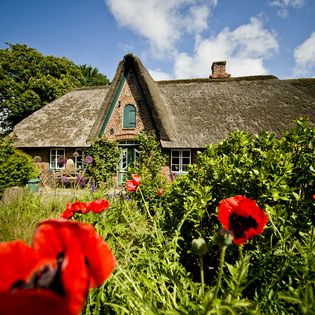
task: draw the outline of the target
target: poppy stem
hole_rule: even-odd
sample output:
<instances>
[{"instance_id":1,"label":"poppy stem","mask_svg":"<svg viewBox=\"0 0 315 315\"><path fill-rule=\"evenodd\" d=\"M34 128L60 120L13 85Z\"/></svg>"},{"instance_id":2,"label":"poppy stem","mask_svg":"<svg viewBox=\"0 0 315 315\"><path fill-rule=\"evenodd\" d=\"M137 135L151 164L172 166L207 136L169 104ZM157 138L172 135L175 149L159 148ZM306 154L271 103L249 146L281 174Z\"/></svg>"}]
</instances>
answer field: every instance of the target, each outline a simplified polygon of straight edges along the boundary
<instances>
[{"instance_id":1,"label":"poppy stem","mask_svg":"<svg viewBox=\"0 0 315 315\"><path fill-rule=\"evenodd\" d=\"M146 201L145 200L144 196L140 187L138 187L138 189L141 195L144 205L145 208L148 214L148 215L153 223L154 223L153 219L151 215Z\"/></svg>"},{"instance_id":2,"label":"poppy stem","mask_svg":"<svg viewBox=\"0 0 315 315\"><path fill-rule=\"evenodd\" d=\"M202 296L204 296L204 266L203 255L201 255L199 256L200 264L200 270L201 284Z\"/></svg>"},{"instance_id":3,"label":"poppy stem","mask_svg":"<svg viewBox=\"0 0 315 315\"><path fill-rule=\"evenodd\" d=\"M150 213L148 205L146 201L145 200L144 196L140 187L139 188L139 185L137 190L139 190L144 204L144 206L148 214L148 215L154 226L157 237L158 238L159 238L158 229L154 220Z\"/></svg>"},{"instance_id":4,"label":"poppy stem","mask_svg":"<svg viewBox=\"0 0 315 315\"><path fill-rule=\"evenodd\" d=\"M221 283L221 281L223 273L223 269L225 258L225 254L227 246L225 245L221 247L220 259L219 270L216 286L215 291L210 304L217 298L218 293Z\"/></svg>"},{"instance_id":5,"label":"poppy stem","mask_svg":"<svg viewBox=\"0 0 315 315\"><path fill-rule=\"evenodd\" d=\"M231 300L233 300L239 288L239 287L241 276L243 272L244 261L243 252L243 247L241 244L239 247L239 253L241 262L238 275L237 281L235 287L233 291Z\"/></svg>"}]
</instances>

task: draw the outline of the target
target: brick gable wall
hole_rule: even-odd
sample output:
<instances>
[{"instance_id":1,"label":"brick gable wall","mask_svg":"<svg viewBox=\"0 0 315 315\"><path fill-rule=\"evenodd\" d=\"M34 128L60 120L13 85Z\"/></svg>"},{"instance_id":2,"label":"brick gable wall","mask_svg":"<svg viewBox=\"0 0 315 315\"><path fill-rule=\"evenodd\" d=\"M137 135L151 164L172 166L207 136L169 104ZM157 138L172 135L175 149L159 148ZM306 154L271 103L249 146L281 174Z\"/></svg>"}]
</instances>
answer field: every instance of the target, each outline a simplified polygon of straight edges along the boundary
<instances>
[{"instance_id":1,"label":"brick gable wall","mask_svg":"<svg viewBox=\"0 0 315 315\"><path fill-rule=\"evenodd\" d=\"M109 120L104 133L104 139L120 141L125 140L131 140L135 139L138 134L143 130L149 132L155 130L152 121L151 116L148 110L142 97L141 91L132 72L129 72L126 81L116 102L115 107ZM127 129L123 128L123 117L124 107L129 104L135 105L136 111L136 128L132 129Z\"/></svg>"}]
</instances>

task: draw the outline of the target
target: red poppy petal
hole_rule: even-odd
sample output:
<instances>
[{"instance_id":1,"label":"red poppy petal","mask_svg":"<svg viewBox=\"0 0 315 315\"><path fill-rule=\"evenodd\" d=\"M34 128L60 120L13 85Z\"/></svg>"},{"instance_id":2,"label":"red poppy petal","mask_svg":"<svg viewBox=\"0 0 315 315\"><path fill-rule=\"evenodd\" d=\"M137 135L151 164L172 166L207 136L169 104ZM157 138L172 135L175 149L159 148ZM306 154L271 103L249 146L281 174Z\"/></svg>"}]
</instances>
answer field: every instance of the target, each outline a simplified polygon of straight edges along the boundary
<instances>
[{"instance_id":1,"label":"red poppy petal","mask_svg":"<svg viewBox=\"0 0 315 315\"><path fill-rule=\"evenodd\" d=\"M219 207L218 218L221 223L224 227L224 228L228 230L229 228L229 217L233 211L237 208L239 202L245 198L245 197L239 195L237 196L236 196L224 199L220 201Z\"/></svg>"},{"instance_id":2,"label":"red poppy petal","mask_svg":"<svg viewBox=\"0 0 315 315\"><path fill-rule=\"evenodd\" d=\"M86 237L82 237L82 231L81 224L78 222L59 219L54 220L48 220L39 224L33 239L33 246L35 251L42 257L48 259L56 259L58 255L62 254L64 256L62 266L62 283L66 298L69 304L70 309L78 314L84 304L90 280L89 270L85 259L85 255L82 249L82 242L85 242ZM90 246L92 244L85 244L86 246Z\"/></svg>"},{"instance_id":3,"label":"red poppy petal","mask_svg":"<svg viewBox=\"0 0 315 315\"><path fill-rule=\"evenodd\" d=\"M134 192L137 188L137 187L132 180L127 180L126 183L126 188L128 191L129 192Z\"/></svg>"},{"instance_id":4,"label":"red poppy petal","mask_svg":"<svg viewBox=\"0 0 315 315\"><path fill-rule=\"evenodd\" d=\"M11 292L0 294L0 314L13 315L29 314L34 315L75 315L79 314L70 311L67 305L62 297L48 290L37 290L30 289L26 290L16 290L15 292Z\"/></svg>"},{"instance_id":5,"label":"red poppy petal","mask_svg":"<svg viewBox=\"0 0 315 315\"><path fill-rule=\"evenodd\" d=\"M109 201L105 199L99 199L94 201L89 204L89 209L94 213L100 213L107 209L108 209L109 205Z\"/></svg>"},{"instance_id":6,"label":"red poppy petal","mask_svg":"<svg viewBox=\"0 0 315 315\"><path fill-rule=\"evenodd\" d=\"M132 176L132 180L133 180L136 186L138 186L140 184L141 176L136 174L133 174Z\"/></svg>"},{"instance_id":7,"label":"red poppy petal","mask_svg":"<svg viewBox=\"0 0 315 315\"><path fill-rule=\"evenodd\" d=\"M18 240L17 241L11 242L0 243L0 271L1 269L0 278L0 292L4 292L8 290L15 282L19 280L26 281L27 279L38 262L39 259L31 247L22 241Z\"/></svg>"},{"instance_id":8,"label":"red poppy petal","mask_svg":"<svg viewBox=\"0 0 315 315\"><path fill-rule=\"evenodd\" d=\"M70 219L74 214L74 212L68 209L65 210L65 211L61 213L60 217L66 219Z\"/></svg>"},{"instance_id":9,"label":"red poppy petal","mask_svg":"<svg viewBox=\"0 0 315 315\"><path fill-rule=\"evenodd\" d=\"M90 211L89 206L89 204L88 203L76 201L76 202L72 204L71 209L74 212L76 212L84 214L88 213Z\"/></svg>"},{"instance_id":10,"label":"red poppy petal","mask_svg":"<svg viewBox=\"0 0 315 315\"><path fill-rule=\"evenodd\" d=\"M115 265L115 258L107 244L103 240L96 232L93 226L89 225L84 225L83 227L87 233L84 237L87 237L86 241L81 243L84 247L85 256L88 262L89 267L91 276L90 283L90 287L96 287L102 284L110 275L114 269Z\"/></svg>"}]
</instances>

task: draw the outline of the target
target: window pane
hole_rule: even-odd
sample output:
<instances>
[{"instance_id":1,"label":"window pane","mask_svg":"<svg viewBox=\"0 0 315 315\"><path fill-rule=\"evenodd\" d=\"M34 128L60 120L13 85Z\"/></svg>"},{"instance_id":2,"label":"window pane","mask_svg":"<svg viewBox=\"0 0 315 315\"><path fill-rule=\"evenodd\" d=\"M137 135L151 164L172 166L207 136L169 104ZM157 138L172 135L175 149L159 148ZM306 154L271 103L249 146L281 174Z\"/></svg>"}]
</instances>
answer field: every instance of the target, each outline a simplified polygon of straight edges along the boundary
<instances>
[{"instance_id":1,"label":"window pane","mask_svg":"<svg viewBox=\"0 0 315 315\"><path fill-rule=\"evenodd\" d=\"M179 170L179 165L172 165L172 171L174 171L178 172Z\"/></svg>"},{"instance_id":2,"label":"window pane","mask_svg":"<svg viewBox=\"0 0 315 315\"><path fill-rule=\"evenodd\" d=\"M182 154L183 157L190 157L190 153L192 152L189 151L183 151Z\"/></svg>"},{"instance_id":3,"label":"window pane","mask_svg":"<svg viewBox=\"0 0 315 315\"><path fill-rule=\"evenodd\" d=\"M84 168L84 162L83 153L82 149L76 149L74 155L75 168L78 169Z\"/></svg>"},{"instance_id":4,"label":"window pane","mask_svg":"<svg viewBox=\"0 0 315 315\"><path fill-rule=\"evenodd\" d=\"M172 157L179 157L180 153L178 150L173 150L172 153Z\"/></svg>"}]
</instances>

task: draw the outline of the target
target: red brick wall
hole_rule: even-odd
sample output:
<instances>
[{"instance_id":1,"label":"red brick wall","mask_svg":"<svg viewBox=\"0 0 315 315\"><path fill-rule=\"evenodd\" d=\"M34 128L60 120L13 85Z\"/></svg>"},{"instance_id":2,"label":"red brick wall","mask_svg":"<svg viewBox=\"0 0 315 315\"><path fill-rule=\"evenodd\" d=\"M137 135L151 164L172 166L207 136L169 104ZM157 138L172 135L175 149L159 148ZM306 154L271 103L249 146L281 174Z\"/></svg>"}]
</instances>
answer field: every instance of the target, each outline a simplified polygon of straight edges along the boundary
<instances>
[{"instance_id":1,"label":"red brick wall","mask_svg":"<svg viewBox=\"0 0 315 315\"><path fill-rule=\"evenodd\" d=\"M154 129L150 115L142 99L141 92L132 72L130 72L115 105L114 109L107 125L104 133L104 137L109 140L114 140L118 141L127 140L131 140L135 139L138 134L142 131L150 132ZM124 107L129 104L135 105L136 111L136 128L132 129L127 129L123 128L123 115Z\"/></svg>"}]
</instances>

